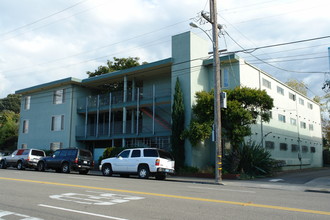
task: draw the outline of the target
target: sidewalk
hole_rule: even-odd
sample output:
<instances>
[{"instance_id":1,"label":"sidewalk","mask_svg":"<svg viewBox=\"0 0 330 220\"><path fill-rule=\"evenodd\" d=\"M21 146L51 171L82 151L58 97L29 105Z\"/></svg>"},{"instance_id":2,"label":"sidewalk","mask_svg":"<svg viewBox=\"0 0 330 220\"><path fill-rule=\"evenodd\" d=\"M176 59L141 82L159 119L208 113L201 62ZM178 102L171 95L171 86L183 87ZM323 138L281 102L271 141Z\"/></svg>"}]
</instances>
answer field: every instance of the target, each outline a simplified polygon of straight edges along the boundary
<instances>
[{"instance_id":1,"label":"sidewalk","mask_svg":"<svg viewBox=\"0 0 330 220\"><path fill-rule=\"evenodd\" d=\"M330 168L328 167L312 169L290 171L282 172L278 174L273 177L261 178L250 180L230 180L224 179L222 182L223 185L228 186L236 186L256 188L270 189L274 189L291 190L298 191L313 192L330 193ZM176 176L170 176L166 179L169 181L174 181L195 183L204 184L215 184L215 179L205 178L186 177Z\"/></svg>"}]
</instances>

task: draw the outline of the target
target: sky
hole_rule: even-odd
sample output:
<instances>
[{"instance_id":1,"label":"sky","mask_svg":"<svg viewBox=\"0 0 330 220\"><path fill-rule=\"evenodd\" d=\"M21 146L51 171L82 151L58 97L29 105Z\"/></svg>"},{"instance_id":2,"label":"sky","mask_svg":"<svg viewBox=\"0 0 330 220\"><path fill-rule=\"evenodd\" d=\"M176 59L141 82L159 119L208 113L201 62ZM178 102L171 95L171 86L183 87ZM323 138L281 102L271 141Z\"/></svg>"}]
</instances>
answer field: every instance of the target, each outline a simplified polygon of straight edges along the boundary
<instances>
[{"instance_id":1,"label":"sky","mask_svg":"<svg viewBox=\"0 0 330 220\"><path fill-rule=\"evenodd\" d=\"M18 90L60 79L71 77L82 79L87 78L86 71L93 71L115 57L139 57L141 62L151 62L171 57L171 36L185 32L191 31L206 39L206 34L201 30L190 27L189 23L193 21L210 34L211 26L202 19L200 15L201 11L209 12L209 0L122 0L118 1L102 0L0 0L0 99ZM330 26L329 5L328 0L217 0L218 22L223 25L223 34L219 39L220 49L225 49L229 52L246 50L237 54L252 64L284 82L290 79L296 79L307 84L309 97L322 96L326 94L322 87L324 82L330 79L329 68ZM252 50L247 49L279 44L288 43L284 45ZM323 38L316 40L310 39ZM303 41L299 43L292 42Z\"/></svg>"}]
</instances>

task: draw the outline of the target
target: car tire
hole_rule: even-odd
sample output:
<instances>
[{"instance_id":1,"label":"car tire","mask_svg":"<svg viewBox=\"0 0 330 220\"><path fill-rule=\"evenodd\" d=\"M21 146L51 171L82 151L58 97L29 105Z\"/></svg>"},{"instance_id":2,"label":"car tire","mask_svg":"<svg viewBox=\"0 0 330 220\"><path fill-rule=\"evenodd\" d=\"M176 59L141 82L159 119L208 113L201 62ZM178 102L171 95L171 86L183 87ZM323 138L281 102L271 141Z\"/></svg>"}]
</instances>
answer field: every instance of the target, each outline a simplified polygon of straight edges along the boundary
<instances>
[{"instance_id":1,"label":"car tire","mask_svg":"<svg viewBox=\"0 0 330 220\"><path fill-rule=\"evenodd\" d=\"M37 166L37 170L42 172L45 171L45 163L42 161L38 163Z\"/></svg>"},{"instance_id":2,"label":"car tire","mask_svg":"<svg viewBox=\"0 0 330 220\"><path fill-rule=\"evenodd\" d=\"M22 161L18 161L17 164L17 169L19 170L23 170L24 169Z\"/></svg>"},{"instance_id":3,"label":"car tire","mask_svg":"<svg viewBox=\"0 0 330 220\"><path fill-rule=\"evenodd\" d=\"M88 169L86 170L79 170L79 174L85 175L88 174L89 170Z\"/></svg>"},{"instance_id":4,"label":"car tire","mask_svg":"<svg viewBox=\"0 0 330 220\"><path fill-rule=\"evenodd\" d=\"M62 164L61 168L61 172L64 173L70 173L70 167L68 163L66 162Z\"/></svg>"},{"instance_id":5,"label":"car tire","mask_svg":"<svg viewBox=\"0 0 330 220\"><path fill-rule=\"evenodd\" d=\"M0 163L0 169L6 169L6 164L4 160L3 159Z\"/></svg>"},{"instance_id":6,"label":"car tire","mask_svg":"<svg viewBox=\"0 0 330 220\"><path fill-rule=\"evenodd\" d=\"M112 169L111 164L104 164L102 167L102 174L105 176L112 176Z\"/></svg>"},{"instance_id":7,"label":"car tire","mask_svg":"<svg viewBox=\"0 0 330 220\"><path fill-rule=\"evenodd\" d=\"M148 179L150 174L149 167L146 165L143 165L139 166L138 170L138 174L139 178L144 179Z\"/></svg>"},{"instance_id":8,"label":"car tire","mask_svg":"<svg viewBox=\"0 0 330 220\"><path fill-rule=\"evenodd\" d=\"M164 173L159 173L161 174L156 174L155 177L156 180L165 180L166 178L166 174Z\"/></svg>"}]
</instances>

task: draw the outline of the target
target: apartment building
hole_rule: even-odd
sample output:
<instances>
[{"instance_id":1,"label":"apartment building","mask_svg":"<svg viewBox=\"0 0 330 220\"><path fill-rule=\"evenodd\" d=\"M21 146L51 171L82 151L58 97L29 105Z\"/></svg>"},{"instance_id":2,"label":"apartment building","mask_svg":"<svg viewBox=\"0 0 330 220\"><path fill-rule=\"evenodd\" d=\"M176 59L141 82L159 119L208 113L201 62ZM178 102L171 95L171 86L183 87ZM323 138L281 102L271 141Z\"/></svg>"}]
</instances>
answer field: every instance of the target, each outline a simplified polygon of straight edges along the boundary
<instances>
[{"instance_id":1,"label":"apartment building","mask_svg":"<svg viewBox=\"0 0 330 220\"><path fill-rule=\"evenodd\" d=\"M195 101L195 92L204 90L208 91L213 88L213 76L212 59L209 59L208 51L210 42L190 32L186 32L172 37L172 56L166 59L124 70L84 79L67 78L20 90L15 93L22 94L21 116L19 134L18 148L28 148L53 149L72 147L87 148L93 152L96 160L102 154L104 149L111 146L124 147L145 146L170 149L171 125L171 110L175 84L178 78L184 95L185 113L185 121L187 128L191 118L191 108ZM260 122L252 127L252 135L245 141L254 141L263 145L277 159L284 160L288 169L302 167L317 167L322 165L322 147L320 106L307 97L289 88L283 83L248 63L235 54L221 57L222 89L228 89L243 86L265 90L274 100L274 107L272 111L272 120L268 123ZM187 139L185 143L186 157L185 163L189 166L202 167L213 166L215 147L211 139L193 148Z\"/></svg>"}]
</instances>

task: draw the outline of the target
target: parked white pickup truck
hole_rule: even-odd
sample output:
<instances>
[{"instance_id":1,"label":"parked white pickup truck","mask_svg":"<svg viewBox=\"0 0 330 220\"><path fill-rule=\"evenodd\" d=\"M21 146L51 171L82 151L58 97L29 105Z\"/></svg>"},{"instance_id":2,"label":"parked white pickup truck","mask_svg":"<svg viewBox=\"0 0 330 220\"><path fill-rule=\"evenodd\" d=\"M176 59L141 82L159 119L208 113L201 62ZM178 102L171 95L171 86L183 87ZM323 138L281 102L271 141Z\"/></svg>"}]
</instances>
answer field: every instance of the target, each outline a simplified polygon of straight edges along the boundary
<instances>
[{"instance_id":1,"label":"parked white pickup truck","mask_svg":"<svg viewBox=\"0 0 330 220\"><path fill-rule=\"evenodd\" d=\"M99 168L102 172L104 176L110 176L113 174L119 174L125 176L136 174L141 178L146 179L150 176L155 176L156 179L161 180L165 180L167 173L174 173L174 167L175 163L173 158L171 154L163 150L154 148L136 148L134 149L127 149L121 152L117 157L109 158L102 160Z\"/></svg>"}]
</instances>

